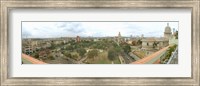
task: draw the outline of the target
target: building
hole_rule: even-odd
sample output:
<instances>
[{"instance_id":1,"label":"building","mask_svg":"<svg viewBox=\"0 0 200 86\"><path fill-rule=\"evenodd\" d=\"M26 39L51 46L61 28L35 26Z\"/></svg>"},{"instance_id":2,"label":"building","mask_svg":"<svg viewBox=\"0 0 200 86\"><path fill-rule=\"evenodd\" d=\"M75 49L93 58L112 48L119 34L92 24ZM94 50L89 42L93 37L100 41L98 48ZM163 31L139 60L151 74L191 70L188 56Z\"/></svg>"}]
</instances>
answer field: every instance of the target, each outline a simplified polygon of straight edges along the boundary
<instances>
[{"instance_id":1,"label":"building","mask_svg":"<svg viewBox=\"0 0 200 86\"><path fill-rule=\"evenodd\" d=\"M23 46L22 50L23 48L23 53L27 54L28 55L32 54L33 52L33 50L31 46Z\"/></svg>"},{"instance_id":2,"label":"building","mask_svg":"<svg viewBox=\"0 0 200 86\"><path fill-rule=\"evenodd\" d=\"M172 34L171 29L168 23L167 22L167 26L165 28L164 33L164 37L157 38L153 37L143 37L141 41L142 41L142 49L150 51L153 50L158 50L163 48L164 47L165 47L169 45L169 41L171 38Z\"/></svg>"},{"instance_id":3,"label":"building","mask_svg":"<svg viewBox=\"0 0 200 86\"><path fill-rule=\"evenodd\" d=\"M39 60L40 59L44 60L48 58L48 56L51 52L52 51L48 49L44 49L46 50L40 51L38 54L39 56Z\"/></svg>"},{"instance_id":4,"label":"building","mask_svg":"<svg viewBox=\"0 0 200 86\"><path fill-rule=\"evenodd\" d=\"M121 33L119 31L117 39L118 43L122 42L121 41Z\"/></svg>"},{"instance_id":5,"label":"building","mask_svg":"<svg viewBox=\"0 0 200 86\"><path fill-rule=\"evenodd\" d=\"M164 33L164 38L169 39L172 35L171 29L169 25L169 23L167 23L167 27L166 25Z\"/></svg>"},{"instance_id":6,"label":"building","mask_svg":"<svg viewBox=\"0 0 200 86\"><path fill-rule=\"evenodd\" d=\"M78 35L76 38L76 42L80 42L80 37Z\"/></svg>"},{"instance_id":7,"label":"building","mask_svg":"<svg viewBox=\"0 0 200 86\"><path fill-rule=\"evenodd\" d=\"M162 37L163 38L156 38L150 37L152 38L144 38L140 41L142 41L142 49L147 50L158 50L163 48L164 47L168 46L169 44L169 40Z\"/></svg>"}]
</instances>

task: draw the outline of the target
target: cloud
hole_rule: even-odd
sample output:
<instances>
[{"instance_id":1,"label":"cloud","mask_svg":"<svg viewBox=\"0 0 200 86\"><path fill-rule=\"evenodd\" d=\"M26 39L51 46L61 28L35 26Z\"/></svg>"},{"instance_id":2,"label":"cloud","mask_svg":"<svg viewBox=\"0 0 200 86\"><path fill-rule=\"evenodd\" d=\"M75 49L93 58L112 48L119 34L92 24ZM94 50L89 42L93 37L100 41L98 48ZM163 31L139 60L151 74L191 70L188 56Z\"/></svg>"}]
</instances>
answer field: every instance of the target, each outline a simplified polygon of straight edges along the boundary
<instances>
[{"instance_id":1,"label":"cloud","mask_svg":"<svg viewBox=\"0 0 200 86\"><path fill-rule=\"evenodd\" d=\"M26 30L28 29L22 29L22 38L26 38L32 36L31 32L29 31Z\"/></svg>"},{"instance_id":2,"label":"cloud","mask_svg":"<svg viewBox=\"0 0 200 86\"><path fill-rule=\"evenodd\" d=\"M56 27L60 28L67 27L65 26L71 22L68 23L62 22L61 22L60 23L56 23L55 26L58 26Z\"/></svg>"},{"instance_id":3,"label":"cloud","mask_svg":"<svg viewBox=\"0 0 200 86\"><path fill-rule=\"evenodd\" d=\"M64 30L63 28L64 32L65 30L73 33L80 33L84 31L84 29L81 25L80 23L72 23L70 24L65 24L65 28L63 25Z\"/></svg>"},{"instance_id":4,"label":"cloud","mask_svg":"<svg viewBox=\"0 0 200 86\"><path fill-rule=\"evenodd\" d=\"M71 37L82 36L86 37L91 36L95 37L112 36L117 36L120 31L121 33L121 35L124 36L140 36L143 34L147 37L158 37L163 36L164 29L166 26L167 22L23 22L22 25L22 37L28 36L34 38L38 38L57 37ZM172 28L178 28L178 22L170 22L171 29Z\"/></svg>"},{"instance_id":5,"label":"cloud","mask_svg":"<svg viewBox=\"0 0 200 86\"><path fill-rule=\"evenodd\" d=\"M129 23L124 27L125 29L124 30L126 31L122 31L122 32L126 33L122 35L128 36L128 37L132 35L133 36L138 36L142 34L143 34L143 29L145 28L138 26L140 25L138 25L134 23Z\"/></svg>"},{"instance_id":6,"label":"cloud","mask_svg":"<svg viewBox=\"0 0 200 86\"><path fill-rule=\"evenodd\" d=\"M153 31L145 33L144 37L148 37L152 36L152 34L157 37L159 37L163 36L164 32L156 31Z\"/></svg>"},{"instance_id":7,"label":"cloud","mask_svg":"<svg viewBox=\"0 0 200 86\"><path fill-rule=\"evenodd\" d=\"M86 30L82 27L81 23L77 22L58 22L55 24L58 32L56 32L62 34L62 36L73 36L82 35L85 31Z\"/></svg>"}]
</instances>

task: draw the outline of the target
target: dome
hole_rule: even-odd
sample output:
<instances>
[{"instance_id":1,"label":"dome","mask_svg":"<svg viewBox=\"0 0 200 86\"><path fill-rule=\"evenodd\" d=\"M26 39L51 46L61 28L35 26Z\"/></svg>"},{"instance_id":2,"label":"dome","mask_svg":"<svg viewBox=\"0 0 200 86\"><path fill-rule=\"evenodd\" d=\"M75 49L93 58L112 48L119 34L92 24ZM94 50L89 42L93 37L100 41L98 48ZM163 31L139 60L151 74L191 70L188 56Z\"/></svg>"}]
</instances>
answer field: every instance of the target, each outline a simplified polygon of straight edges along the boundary
<instances>
[{"instance_id":1,"label":"dome","mask_svg":"<svg viewBox=\"0 0 200 86\"><path fill-rule=\"evenodd\" d=\"M165 33L171 33L171 28L169 27L169 23L167 23L167 26L165 28Z\"/></svg>"}]
</instances>

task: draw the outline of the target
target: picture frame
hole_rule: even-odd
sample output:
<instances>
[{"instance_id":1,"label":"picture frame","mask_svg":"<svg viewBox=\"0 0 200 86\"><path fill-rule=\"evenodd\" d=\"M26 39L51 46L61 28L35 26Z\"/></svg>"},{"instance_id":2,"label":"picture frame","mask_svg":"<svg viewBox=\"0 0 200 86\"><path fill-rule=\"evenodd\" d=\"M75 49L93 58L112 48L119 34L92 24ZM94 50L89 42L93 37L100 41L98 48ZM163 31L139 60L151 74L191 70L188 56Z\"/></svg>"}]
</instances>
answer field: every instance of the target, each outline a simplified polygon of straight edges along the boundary
<instances>
[{"instance_id":1,"label":"picture frame","mask_svg":"<svg viewBox=\"0 0 200 86\"><path fill-rule=\"evenodd\" d=\"M92 1L93 0L88 0L84 1L80 0L56 0L58 1L50 0L1 0L1 12L0 16L1 20L0 39L1 37L0 45L1 51L0 49L1 67L1 78L0 76L1 81L0 86L19 85L72 85L161 85L159 86L168 85L188 85L199 86L199 76L200 78L199 66L200 46L199 48L200 40L199 38L200 28L199 29L200 22L200 1L198 0L177 0L173 1L161 0L153 1L155 0L122 0L124 1L118 0L109 0L105 1L105 0L100 1L96 0ZM10 50L8 35L9 37L9 20L8 16L11 9L16 9L18 8L33 8L31 9L37 8L48 9L61 8L59 9L68 8L93 8L97 9L100 8L133 8L144 9L152 8L156 9L163 8L191 8L192 10L192 28L191 32L192 36L191 44L192 51L191 55L192 59L191 72L192 73L191 77L177 77L173 78L165 77L47 77L25 77L21 78L13 77L9 77L9 72L13 69L10 69L9 60L9 48Z\"/></svg>"}]
</instances>

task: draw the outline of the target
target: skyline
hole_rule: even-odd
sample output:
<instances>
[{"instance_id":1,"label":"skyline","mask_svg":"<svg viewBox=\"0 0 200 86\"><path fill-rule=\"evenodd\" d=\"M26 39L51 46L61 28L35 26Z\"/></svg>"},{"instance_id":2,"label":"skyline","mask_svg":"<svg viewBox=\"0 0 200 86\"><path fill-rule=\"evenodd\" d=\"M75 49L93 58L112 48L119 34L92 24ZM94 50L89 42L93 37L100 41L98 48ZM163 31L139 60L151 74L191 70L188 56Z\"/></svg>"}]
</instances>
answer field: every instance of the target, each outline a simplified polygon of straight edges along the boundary
<instances>
[{"instance_id":1,"label":"skyline","mask_svg":"<svg viewBox=\"0 0 200 86\"><path fill-rule=\"evenodd\" d=\"M135 36L141 36L143 33L144 37L163 37L164 30L168 23L171 28L172 33L173 32L173 28L176 30L178 30L178 22L26 22L22 22L22 38L50 38L69 37L74 37L78 36L83 37L106 37L117 36L120 31L122 37L123 36L130 37L132 34L133 38Z\"/></svg>"}]
</instances>

